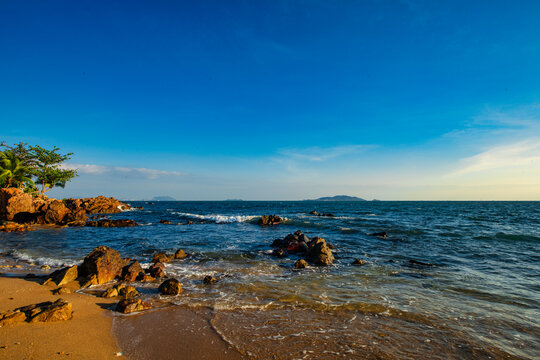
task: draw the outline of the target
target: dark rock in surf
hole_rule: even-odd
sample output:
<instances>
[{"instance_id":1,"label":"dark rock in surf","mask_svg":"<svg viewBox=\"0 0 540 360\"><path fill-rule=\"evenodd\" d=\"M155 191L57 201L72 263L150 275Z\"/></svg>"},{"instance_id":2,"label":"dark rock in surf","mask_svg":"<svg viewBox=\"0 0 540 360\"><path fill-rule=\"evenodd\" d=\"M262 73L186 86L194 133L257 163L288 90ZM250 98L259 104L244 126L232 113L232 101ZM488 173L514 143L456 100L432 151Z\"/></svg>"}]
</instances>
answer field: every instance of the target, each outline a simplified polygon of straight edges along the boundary
<instances>
[{"instance_id":1,"label":"dark rock in surf","mask_svg":"<svg viewBox=\"0 0 540 360\"><path fill-rule=\"evenodd\" d=\"M159 262L164 264L165 263L169 263L173 258L173 256L168 255L162 252L158 252L153 255L152 262L155 263Z\"/></svg>"},{"instance_id":2,"label":"dark rock in surf","mask_svg":"<svg viewBox=\"0 0 540 360\"><path fill-rule=\"evenodd\" d=\"M136 226L140 225L133 220L127 219L117 219L113 220L109 219L100 219L102 220L94 221L87 221L85 225L85 226L90 227L105 227L109 228L114 227L129 227Z\"/></svg>"},{"instance_id":3,"label":"dark rock in surf","mask_svg":"<svg viewBox=\"0 0 540 360\"><path fill-rule=\"evenodd\" d=\"M126 299L119 302L116 307L116 311L119 312L126 314L134 312L137 312L153 308L151 304L143 301L139 298L132 298L130 299Z\"/></svg>"},{"instance_id":4,"label":"dark rock in surf","mask_svg":"<svg viewBox=\"0 0 540 360\"><path fill-rule=\"evenodd\" d=\"M428 267L432 267L435 266L434 264L422 262L412 259L410 259L409 262L412 265Z\"/></svg>"},{"instance_id":5,"label":"dark rock in surf","mask_svg":"<svg viewBox=\"0 0 540 360\"><path fill-rule=\"evenodd\" d=\"M378 237L381 238L387 238L388 236L389 235L385 232L378 232L374 233L370 233L366 235Z\"/></svg>"},{"instance_id":6,"label":"dark rock in surf","mask_svg":"<svg viewBox=\"0 0 540 360\"><path fill-rule=\"evenodd\" d=\"M164 219L160 220L161 225L162 224L171 225L172 223L173 222L169 220L165 220Z\"/></svg>"},{"instance_id":7,"label":"dark rock in surf","mask_svg":"<svg viewBox=\"0 0 540 360\"><path fill-rule=\"evenodd\" d=\"M139 262L135 260L130 264L126 266L122 269L121 279L124 281L131 282L135 281L139 275L139 274L144 272Z\"/></svg>"},{"instance_id":8,"label":"dark rock in surf","mask_svg":"<svg viewBox=\"0 0 540 360\"><path fill-rule=\"evenodd\" d=\"M360 266L367 264L361 259L355 259L351 264L351 265Z\"/></svg>"},{"instance_id":9,"label":"dark rock in surf","mask_svg":"<svg viewBox=\"0 0 540 360\"><path fill-rule=\"evenodd\" d=\"M153 278L162 278L166 276L165 273L165 266L164 264L160 262L156 262L149 267L148 272Z\"/></svg>"},{"instance_id":10,"label":"dark rock in surf","mask_svg":"<svg viewBox=\"0 0 540 360\"><path fill-rule=\"evenodd\" d=\"M188 255L189 254L185 253L183 249L179 249L175 252L174 257L176 259L182 259L187 257Z\"/></svg>"},{"instance_id":11,"label":"dark rock in surf","mask_svg":"<svg viewBox=\"0 0 540 360\"><path fill-rule=\"evenodd\" d=\"M211 284L217 281L218 280L214 277L210 275L208 275L204 277L203 282L206 284Z\"/></svg>"},{"instance_id":12,"label":"dark rock in surf","mask_svg":"<svg viewBox=\"0 0 540 360\"><path fill-rule=\"evenodd\" d=\"M163 282L158 288L159 292L163 295L177 295L182 294L183 290L179 281L175 279L168 279Z\"/></svg>"},{"instance_id":13,"label":"dark rock in surf","mask_svg":"<svg viewBox=\"0 0 540 360\"><path fill-rule=\"evenodd\" d=\"M295 262L294 267L297 269L302 269L307 267L308 265L308 264L304 259L300 259Z\"/></svg>"},{"instance_id":14,"label":"dark rock in surf","mask_svg":"<svg viewBox=\"0 0 540 360\"><path fill-rule=\"evenodd\" d=\"M280 216L276 215L262 215L260 219L258 220L257 224L263 226L274 225L279 224L283 222L283 220Z\"/></svg>"}]
</instances>

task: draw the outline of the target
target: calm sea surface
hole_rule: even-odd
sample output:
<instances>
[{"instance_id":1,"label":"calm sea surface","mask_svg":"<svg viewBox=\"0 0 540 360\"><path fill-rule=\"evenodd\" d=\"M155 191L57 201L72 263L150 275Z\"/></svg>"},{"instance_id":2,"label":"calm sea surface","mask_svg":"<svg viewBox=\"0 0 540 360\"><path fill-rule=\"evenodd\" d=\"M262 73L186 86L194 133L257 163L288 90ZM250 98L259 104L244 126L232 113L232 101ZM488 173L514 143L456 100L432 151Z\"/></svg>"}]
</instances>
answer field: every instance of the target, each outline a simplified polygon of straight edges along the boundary
<instances>
[{"instance_id":1,"label":"calm sea surface","mask_svg":"<svg viewBox=\"0 0 540 360\"><path fill-rule=\"evenodd\" d=\"M115 214L107 217L133 219L144 226L129 228L74 228L46 229L20 234L0 234L0 250L5 257L0 262L16 260L30 264L58 265L77 263L97 245L106 245L147 264L157 250L174 251L180 247L193 256L167 265L167 274L179 278L185 290L184 294L173 299L160 299L184 306L210 308L213 312L212 326L223 338L245 354L258 358L294 359L339 358L537 358L540 354L540 202L229 202L131 202L145 209ZM269 255L272 241L300 229L307 235L323 237L335 247L335 265L328 267L315 267L295 272L292 267L298 257L277 258ZM261 214L277 214L287 219L285 223L270 227L257 226L256 221ZM150 300L160 300L154 284L139 284L139 288ZM205 274L221 279L212 286L201 284ZM336 214L333 218L308 215L311 210ZM192 225L166 225L158 223L162 218L181 224L193 221ZM366 234L386 230L389 238L381 239ZM363 259L367 264L363 266L350 266L353 259ZM411 259L434 266L411 264Z\"/></svg>"}]
</instances>

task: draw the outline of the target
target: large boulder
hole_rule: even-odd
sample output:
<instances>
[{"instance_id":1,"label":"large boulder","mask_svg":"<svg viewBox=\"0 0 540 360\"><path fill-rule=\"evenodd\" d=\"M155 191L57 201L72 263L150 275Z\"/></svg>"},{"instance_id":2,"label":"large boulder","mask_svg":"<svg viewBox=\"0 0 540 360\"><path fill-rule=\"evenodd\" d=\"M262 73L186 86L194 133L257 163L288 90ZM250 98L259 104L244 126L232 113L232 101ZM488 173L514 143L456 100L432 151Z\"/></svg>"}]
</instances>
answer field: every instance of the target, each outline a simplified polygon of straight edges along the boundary
<instances>
[{"instance_id":1,"label":"large boulder","mask_svg":"<svg viewBox=\"0 0 540 360\"><path fill-rule=\"evenodd\" d=\"M61 224L64 218L70 211L61 200L52 200L48 205L47 210L44 215L45 223L50 224Z\"/></svg>"},{"instance_id":2,"label":"large boulder","mask_svg":"<svg viewBox=\"0 0 540 360\"><path fill-rule=\"evenodd\" d=\"M14 220L15 215L19 213L34 213L35 211L32 200L32 197L21 190L17 188L2 188L0 191L0 220L5 220L10 221Z\"/></svg>"},{"instance_id":3,"label":"large boulder","mask_svg":"<svg viewBox=\"0 0 540 360\"><path fill-rule=\"evenodd\" d=\"M128 260L123 260L119 252L106 246L98 246L85 258L79 269L80 271L80 276L86 276L95 275L97 279L97 284L102 284L113 280L116 276L120 276L122 272L122 268L127 265Z\"/></svg>"},{"instance_id":4,"label":"large boulder","mask_svg":"<svg viewBox=\"0 0 540 360\"><path fill-rule=\"evenodd\" d=\"M131 282L135 281L140 274L144 272L139 262L135 260L130 264L126 266L122 269L121 279L124 281Z\"/></svg>"},{"instance_id":5,"label":"large boulder","mask_svg":"<svg viewBox=\"0 0 540 360\"><path fill-rule=\"evenodd\" d=\"M77 199L81 202L77 204L89 214L102 213L118 213L124 210L127 210L131 208L129 205L122 202L112 197L108 198L104 196L100 196L93 198L87 198ZM67 199L72 201L75 199Z\"/></svg>"},{"instance_id":6,"label":"large boulder","mask_svg":"<svg viewBox=\"0 0 540 360\"><path fill-rule=\"evenodd\" d=\"M8 311L4 313L0 313L0 327L4 327L6 326L13 325L26 321L26 315L24 312L16 311Z\"/></svg>"},{"instance_id":7,"label":"large boulder","mask_svg":"<svg viewBox=\"0 0 540 360\"><path fill-rule=\"evenodd\" d=\"M78 277L78 267L79 266L75 265L70 267L66 267L55 271L47 277L58 286L64 285L68 283L77 279Z\"/></svg>"},{"instance_id":8,"label":"large boulder","mask_svg":"<svg viewBox=\"0 0 540 360\"><path fill-rule=\"evenodd\" d=\"M163 295L176 295L180 294L184 291L183 290L179 281L175 279L168 279L163 282L158 288L159 292Z\"/></svg>"},{"instance_id":9,"label":"large boulder","mask_svg":"<svg viewBox=\"0 0 540 360\"><path fill-rule=\"evenodd\" d=\"M326 242L323 238L315 237L308 244L308 259L312 262L318 265L329 265L333 263L334 257L331 250Z\"/></svg>"}]
</instances>

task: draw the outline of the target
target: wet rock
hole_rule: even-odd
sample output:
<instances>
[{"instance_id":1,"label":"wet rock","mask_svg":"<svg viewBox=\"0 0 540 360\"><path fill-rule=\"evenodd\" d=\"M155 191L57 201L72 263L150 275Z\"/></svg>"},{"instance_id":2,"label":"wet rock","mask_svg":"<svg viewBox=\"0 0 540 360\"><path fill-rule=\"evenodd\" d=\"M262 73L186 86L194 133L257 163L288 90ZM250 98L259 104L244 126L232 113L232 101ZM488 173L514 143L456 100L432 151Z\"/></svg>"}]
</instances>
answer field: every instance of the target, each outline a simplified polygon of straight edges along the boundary
<instances>
[{"instance_id":1,"label":"wet rock","mask_svg":"<svg viewBox=\"0 0 540 360\"><path fill-rule=\"evenodd\" d=\"M20 224L12 222L8 222L0 226L0 231L7 232L19 232L30 231L34 229L29 225L27 224Z\"/></svg>"},{"instance_id":2,"label":"wet rock","mask_svg":"<svg viewBox=\"0 0 540 360\"><path fill-rule=\"evenodd\" d=\"M60 298L54 302L45 302L22 307L15 310L25 313L27 318L29 322L48 322L57 321L68 320L72 318L72 304Z\"/></svg>"},{"instance_id":3,"label":"wet rock","mask_svg":"<svg viewBox=\"0 0 540 360\"><path fill-rule=\"evenodd\" d=\"M8 312L0 313L0 327L11 326L26 321L27 318L25 313L24 312L16 311L6 311Z\"/></svg>"},{"instance_id":4,"label":"wet rock","mask_svg":"<svg viewBox=\"0 0 540 360\"><path fill-rule=\"evenodd\" d=\"M156 262L149 267L148 271L150 275L154 278L162 278L166 276L165 273L165 266L164 264L160 262Z\"/></svg>"},{"instance_id":5,"label":"wet rock","mask_svg":"<svg viewBox=\"0 0 540 360\"><path fill-rule=\"evenodd\" d=\"M176 259L182 259L188 256L188 254L183 251L185 250L181 249L179 249L175 252L174 257Z\"/></svg>"},{"instance_id":6,"label":"wet rock","mask_svg":"<svg viewBox=\"0 0 540 360\"><path fill-rule=\"evenodd\" d=\"M272 251L272 255L274 256L281 257L285 256L285 253L283 249L277 248L279 249L275 249Z\"/></svg>"},{"instance_id":7,"label":"wet rock","mask_svg":"<svg viewBox=\"0 0 540 360\"><path fill-rule=\"evenodd\" d=\"M40 269L45 270L49 270L50 268L50 266L48 265L44 265L40 266Z\"/></svg>"},{"instance_id":8,"label":"wet rock","mask_svg":"<svg viewBox=\"0 0 540 360\"><path fill-rule=\"evenodd\" d=\"M311 215L323 217L335 217L335 215L331 213L319 213L316 211L311 211L309 214Z\"/></svg>"},{"instance_id":9,"label":"wet rock","mask_svg":"<svg viewBox=\"0 0 540 360\"><path fill-rule=\"evenodd\" d=\"M326 242L323 238L315 237L310 242L308 245L309 250L308 251L308 259L312 262L318 265L329 265L333 263L334 259L331 249L327 246Z\"/></svg>"},{"instance_id":10,"label":"wet rock","mask_svg":"<svg viewBox=\"0 0 540 360\"><path fill-rule=\"evenodd\" d=\"M163 282L158 288L159 292L163 295L176 295L180 294L184 291L183 290L179 281L175 279L168 279Z\"/></svg>"},{"instance_id":11,"label":"wet rock","mask_svg":"<svg viewBox=\"0 0 540 360\"><path fill-rule=\"evenodd\" d=\"M307 244L311 240L299 230L293 234L289 234L282 239L276 239L272 244L273 247L278 247L282 249L287 251L287 253L300 253L307 252L308 248Z\"/></svg>"},{"instance_id":12,"label":"wet rock","mask_svg":"<svg viewBox=\"0 0 540 360\"><path fill-rule=\"evenodd\" d=\"M157 280L149 274L140 273L138 277L137 276L137 281L144 282L152 282Z\"/></svg>"},{"instance_id":13,"label":"wet rock","mask_svg":"<svg viewBox=\"0 0 540 360\"><path fill-rule=\"evenodd\" d=\"M119 312L126 314L134 312L137 312L153 308L151 304L143 301L139 298L132 298L130 299L126 299L122 300L118 303L116 307L116 311Z\"/></svg>"},{"instance_id":14,"label":"wet rock","mask_svg":"<svg viewBox=\"0 0 540 360\"><path fill-rule=\"evenodd\" d=\"M158 252L153 255L152 262L155 263L159 262L162 263L168 263L172 260L173 256L170 256L162 252Z\"/></svg>"},{"instance_id":15,"label":"wet rock","mask_svg":"<svg viewBox=\"0 0 540 360\"><path fill-rule=\"evenodd\" d=\"M119 295L125 299L127 299L136 297L140 295L138 291L132 286L125 286L118 291Z\"/></svg>"},{"instance_id":16,"label":"wet rock","mask_svg":"<svg viewBox=\"0 0 540 360\"><path fill-rule=\"evenodd\" d=\"M210 275L208 275L204 277L203 282L206 284L211 284L217 281L217 279Z\"/></svg>"},{"instance_id":17,"label":"wet rock","mask_svg":"<svg viewBox=\"0 0 540 360\"><path fill-rule=\"evenodd\" d=\"M388 234L387 233L383 231L383 232L370 233L366 235L378 237L381 238L387 238L388 236Z\"/></svg>"},{"instance_id":18,"label":"wet rock","mask_svg":"<svg viewBox=\"0 0 540 360\"><path fill-rule=\"evenodd\" d=\"M64 285L77 279L78 275L78 265L73 266L64 268L57 270L50 274L48 278L58 286ZM47 282L43 284L49 284Z\"/></svg>"},{"instance_id":19,"label":"wet rock","mask_svg":"<svg viewBox=\"0 0 540 360\"><path fill-rule=\"evenodd\" d=\"M102 284L112 280L117 276L121 276L122 269L126 264L126 260L122 259L119 252L106 246L98 246L85 258L79 269L81 276L87 276L96 275L97 283Z\"/></svg>"},{"instance_id":20,"label":"wet rock","mask_svg":"<svg viewBox=\"0 0 540 360\"><path fill-rule=\"evenodd\" d=\"M136 280L139 275L143 270L139 262L137 261L133 261L132 263L126 266L122 269L121 279L128 282L132 282Z\"/></svg>"},{"instance_id":21,"label":"wet rock","mask_svg":"<svg viewBox=\"0 0 540 360\"><path fill-rule=\"evenodd\" d=\"M282 223L283 219L280 216L276 215L262 215L260 219L257 221L258 225L262 225L264 226L271 225L275 225L281 223Z\"/></svg>"},{"instance_id":22,"label":"wet rock","mask_svg":"<svg viewBox=\"0 0 540 360\"><path fill-rule=\"evenodd\" d=\"M351 264L351 265L360 266L365 265L365 261L361 259L355 259Z\"/></svg>"},{"instance_id":23,"label":"wet rock","mask_svg":"<svg viewBox=\"0 0 540 360\"><path fill-rule=\"evenodd\" d=\"M317 216L320 214L316 211L312 211L308 213L311 215L313 215Z\"/></svg>"},{"instance_id":24,"label":"wet rock","mask_svg":"<svg viewBox=\"0 0 540 360\"><path fill-rule=\"evenodd\" d=\"M436 265L429 263L427 263L423 262L412 259L410 259L409 262L412 265L427 267L432 267Z\"/></svg>"},{"instance_id":25,"label":"wet rock","mask_svg":"<svg viewBox=\"0 0 540 360\"><path fill-rule=\"evenodd\" d=\"M189 221L185 224L190 225L195 224L191 221Z\"/></svg>"},{"instance_id":26,"label":"wet rock","mask_svg":"<svg viewBox=\"0 0 540 360\"><path fill-rule=\"evenodd\" d=\"M82 288L86 288L91 286L94 285L98 285L98 280L96 275L94 274L91 275L87 277L83 277L78 279L80 287Z\"/></svg>"},{"instance_id":27,"label":"wet rock","mask_svg":"<svg viewBox=\"0 0 540 360\"><path fill-rule=\"evenodd\" d=\"M294 267L297 269L302 269L307 267L308 265L307 261L303 260L305 259L300 259L295 262Z\"/></svg>"},{"instance_id":28,"label":"wet rock","mask_svg":"<svg viewBox=\"0 0 540 360\"><path fill-rule=\"evenodd\" d=\"M171 225L172 223L172 221L168 220L162 220L164 219L160 220L160 223L163 224Z\"/></svg>"},{"instance_id":29,"label":"wet rock","mask_svg":"<svg viewBox=\"0 0 540 360\"><path fill-rule=\"evenodd\" d=\"M133 220L127 219L99 219L101 220L93 221L87 221L85 225L85 226L90 227L109 227L107 228L116 227L129 227L136 226L140 225Z\"/></svg>"}]
</instances>

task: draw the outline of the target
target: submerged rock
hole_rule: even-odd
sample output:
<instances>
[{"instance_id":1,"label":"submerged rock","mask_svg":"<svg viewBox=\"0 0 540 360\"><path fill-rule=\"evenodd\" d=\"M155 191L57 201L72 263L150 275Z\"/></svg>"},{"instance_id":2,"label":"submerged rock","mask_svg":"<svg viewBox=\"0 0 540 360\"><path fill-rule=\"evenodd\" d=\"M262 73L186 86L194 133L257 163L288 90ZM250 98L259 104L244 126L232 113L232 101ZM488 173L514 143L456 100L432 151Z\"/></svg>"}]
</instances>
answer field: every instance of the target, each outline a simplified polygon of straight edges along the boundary
<instances>
[{"instance_id":1,"label":"submerged rock","mask_svg":"<svg viewBox=\"0 0 540 360\"><path fill-rule=\"evenodd\" d=\"M297 269L302 269L307 267L308 265L308 264L304 259L300 259L295 262L294 267Z\"/></svg>"},{"instance_id":2,"label":"submerged rock","mask_svg":"<svg viewBox=\"0 0 540 360\"><path fill-rule=\"evenodd\" d=\"M116 307L116 311L119 312L126 314L145 310L153 308L151 304L143 301L139 298L132 298L130 299L126 299L122 300L118 303Z\"/></svg>"},{"instance_id":3,"label":"submerged rock","mask_svg":"<svg viewBox=\"0 0 540 360\"><path fill-rule=\"evenodd\" d=\"M176 295L180 294L184 291L183 290L179 281L175 279L168 279L163 282L158 288L159 292L163 295Z\"/></svg>"},{"instance_id":4,"label":"submerged rock","mask_svg":"<svg viewBox=\"0 0 540 360\"><path fill-rule=\"evenodd\" d=\"M280 216L276 215L262 215L260 219L257 221L258 225L264 225L262 226L271 225L275 225L283 222L283 220Z\"/></svg>"},{"instance_id":5,"label":"submerged rock","mask_svg":"<svg viewBox=\"0 0 540 360\"><path fill-rule=\"evenodd\" d=\"M94 221L87 221L85 225L85 226L90 227L127 227L138 226L139 224L134 221L135 220L125 219L113 219L115 220L107 219L100 219L102 220Z\"/></svg>"},{"instance_id":6,"label":"submerged rock","mask_svg":"<svg viewBox=\"0 0 540 360\"><path fill-rule=\"evenodd\" d=\"M161 222L159 223L169 225L173 224L172 221L168 220L165 220L163 219L159 221Z\"/></svg>"},{"instance_id":7,"label":"submerged rock","mask_svg":"<svg viewBox=\"0 0 540 360\"><path fill-rule=\"evenodd\" d=\"M350 264L353 265L358 266L365 265L365 261L364 261L361 259L356 259Z\"/></svg>"},{"instance_id":8,"label":"submerged rock","mask_svg":"<svg viewBox=\"0 0 540 360\"><path fill-rule=\"evenodd\" d=\"M381 238L387 238L388 236L388 234L387 233L383 231L383 232L370 233L366 235L378 237Z\"/></svg>"},{"instance_id":9,"label":"submerged rock","mask_svg":"<svg viewBox=\"0 0 540 360\"><path fill-rule=\"evenodd\" d=\"M204 277L203 282L206 284L211 284L217 281L218 280L214 277L210 275L208 275Z\"/></svg>"},{"instance_id":10,"label":"submerged rock","mask_svg":"<svg viewBox=\"0 0 540 360\"><path fill-rule=\"evenodd\" d=\"M7 232L17 232L30 231L34 229L29 225L27 224L20 224L13 222L8 222L3 225L0 225L0 231Z\"/></svg>"},{"instance_id":11,"label":"submerged rock","mask_svg":"<svg viewBox=\"0 0 540 360\"><path fill-rule=\"evenodd\" d=\"M428 267L432 267L436 265L429 263L427 263L423 262L412 259L410 259L409 262L412 266L413 265Z\"/></svg>"}]
</instances>

